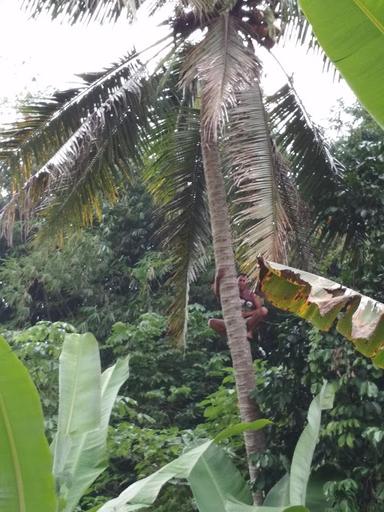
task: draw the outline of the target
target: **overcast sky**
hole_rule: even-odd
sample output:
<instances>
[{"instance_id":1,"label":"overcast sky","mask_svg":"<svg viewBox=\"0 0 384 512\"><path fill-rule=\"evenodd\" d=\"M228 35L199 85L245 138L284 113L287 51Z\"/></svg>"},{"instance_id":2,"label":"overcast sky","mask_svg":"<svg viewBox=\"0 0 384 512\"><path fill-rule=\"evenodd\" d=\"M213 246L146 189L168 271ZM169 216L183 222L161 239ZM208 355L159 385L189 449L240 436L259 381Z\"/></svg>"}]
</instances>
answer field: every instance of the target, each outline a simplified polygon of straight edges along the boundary
<instances>
[{"instance_id":1,"label":"overcast sky","mask_svg":"<svg viewBox=\"0 0 384 512\"><path fill-rule=\"evenodd\" d=\"M6 100L8 104L3 104L1 124L10 121L15 114L11 108L16 96L22 96L29 92L34 93L57 87L61 88L76 83L75 74L84 71L97 71L125 54L134 45L138 48L144 48L161 37L161 31L156 26L156 21L143 14L133 27L122 20L118 23L110 26L94 24L70 26L50 21L46 16L33 21L20 7L20 0L0 0L0 102ZM321 72L321 59L300 49L291 48L274 48L274 52L283 64L289 75L293 74L296 87L307 109L316 122L326 126L332 109L336 106L338 98L342 98L346 104L351 104L355 99L347 84L334 82L331 75ZM284 82L284 76L273 61L267 56L264 69L265 75L269 78L264 81L264 86L267 93L275 92Z\"/></svg>"}]
</instances>

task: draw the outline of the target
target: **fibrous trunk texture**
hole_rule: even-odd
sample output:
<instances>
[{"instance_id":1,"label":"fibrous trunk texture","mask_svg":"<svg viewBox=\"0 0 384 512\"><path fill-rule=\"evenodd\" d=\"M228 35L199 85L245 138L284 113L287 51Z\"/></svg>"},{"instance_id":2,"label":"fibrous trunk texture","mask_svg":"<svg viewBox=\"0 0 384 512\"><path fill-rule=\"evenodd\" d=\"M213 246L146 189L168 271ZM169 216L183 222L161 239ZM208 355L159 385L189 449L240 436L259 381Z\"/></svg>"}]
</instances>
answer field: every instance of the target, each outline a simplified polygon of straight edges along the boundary
<instances>
[{"instance_id":1,"label":"fibrous trunk texture","mask_svg":"<svg viewBox=\"0 0 384 512\"><path fill-rule=\"evenodd\" d=\"M245 323L242 317L231 233L224 181L221 166L218 143L201 124L201 140L204 169L211 222L216 269L224 269L224 275L220 282L220 299L227 332L227 337L234 370L241 421L250 422L260 418L260 411L257 405L250 397L250 393L255 387L255 378L249 341L247 340ZM262 452L265 448L265 437L263 431L247 431L245 435L245 444L248 460L251 481L255 481L257 474L256 468L250 461L250 455ZM203 111L204 106L202 101L201 107Z\"/></svg>"}]
</instances>

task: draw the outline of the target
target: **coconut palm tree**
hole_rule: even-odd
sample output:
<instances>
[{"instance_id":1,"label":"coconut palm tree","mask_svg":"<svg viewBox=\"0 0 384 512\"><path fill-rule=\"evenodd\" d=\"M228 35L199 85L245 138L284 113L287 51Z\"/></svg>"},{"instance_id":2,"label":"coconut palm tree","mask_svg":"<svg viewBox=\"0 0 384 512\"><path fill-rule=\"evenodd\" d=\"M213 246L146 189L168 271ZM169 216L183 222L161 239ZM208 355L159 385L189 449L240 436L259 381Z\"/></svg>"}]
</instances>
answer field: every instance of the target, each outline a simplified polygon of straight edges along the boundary
<instances>
[{"instance_id":1,"label":"coconut palm tree","mask_svg":"<svg viewBox=\"0 0 384 512\"><path fill-rule=\"evenodd\" d=\"M255 254L280 262L286 262L291 240L295 241L302 262L306 250L299 243L303 222L299 215L300 200L294 183L315 208L330 186L338 188L339 164L332 159L319 130L311 123L290 83L274 97L268 121L260 86L260 47L271 48L292 20L304 30L304 23L293 0L180 0L175 3L174 15L168 19L170 35L151 47L150 65L144 61L147 52L133 52L102 73L84 74L82 87L54 94L52 98L34 101L23 107L24 119L2 133L0 152L4 174L12 180L14 193L1 212L2 233L11 241L14 219L21 219L25 226L34 214L40 219L40 236L54 233L62 241L70 229L91 223L101 212L103 200L116 201L124 182L144 177L149 189L168 219L160 236L175 256L175 300L170 316L170 328L177 340L184 339L189 285L206 262L206 247L212 234L216 269L222 269L220 296L235 375L241 419L249 423L261 415L250 395L255 386L251 352L241 311L236 274L233 239L238 240L239 260L252 276L256 273ZM143 1L97 0L85 4L72 0L31 0L23 2L35 15L47 10L53 17L64 15L72 21L116 19L125 13L129 18ZM245 443L248 456L264 450L264 438L262 432L246 432ZM278 128L280 149L294 157L291 171L271 137L271 127ZM256 468L249 459L251 481L256 478ZM151 7L158 8L166 1L158 0Z\"/></svg>"}]
</instances>

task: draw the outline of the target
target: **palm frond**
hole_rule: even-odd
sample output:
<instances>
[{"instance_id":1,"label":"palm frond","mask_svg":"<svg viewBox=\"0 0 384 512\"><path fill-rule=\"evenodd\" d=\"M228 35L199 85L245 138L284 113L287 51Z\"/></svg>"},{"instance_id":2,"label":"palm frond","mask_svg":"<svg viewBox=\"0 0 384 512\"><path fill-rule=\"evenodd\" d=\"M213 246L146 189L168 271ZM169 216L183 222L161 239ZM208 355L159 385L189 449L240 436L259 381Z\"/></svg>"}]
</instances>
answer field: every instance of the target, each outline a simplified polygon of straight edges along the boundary
<instances>
[{"instance_id":1,"label":"palm frond","mask_svg":"<svg viewBox=\"0 0 384 512\"><path fill-rule=\"evenodd\" d=\"M191 9L198 17L202 18L211 16L219 14L230 10L234 7L238 0L178 0L181 6Z\"/></svg>"},{"instance_id":2,"label":"palm frond","mask_svg":"<svg viewBox=\"0 0 384 512\"><path fill-rule=\"evenodd\" d=\"M150 119L147 102L151 85L145 77L143 69L134 74L102 104L83 120L82 124L52 158L26 180L12 199L2 210L0 219L3 233L10 241L13 226L11 221L14 215L16 201L18 205L20 218L24 220L37 211L46 219L45 228L56 232L60 238L63 234L63 230L90 223L94 214L100 214L102 197L112 200L116 198L117 187L122 175L140 160L140 140Z\"/></svg>"},{"instance_id":3,"label":"palm frond","mask_svg":"<svg viewBox=\"0 0 384 512\"><path fill-rule=\"evenodd\" d=\"M288 255L288 243L289 233L292 229L287 212L282 201L281 190L281 184L286 168L274 150L272 143L259 84L255 84L251 87L238 92L236 105L229 110L229 118L227 134L224 144L225 162L233 179L234 187L234 199L237 206L234 223L240 234L240 251L242 267L253 277L257 271L257 254L274 261L287 261Z\"/></svg>"},{"instance_id":4,"label":"palm frond","mask_svg":"<svg viewBox=\"0 0 384 512\"><path fill-rule=\"evenodd\" d=\"M205 102L208 106L202 121L205 129L212 137L217 138L217 133L225 118L227 107L235 103L235 92L249 85L258 77L259 69L259 63L252 49L246 45L244 39L238 34L242 22L227 13L220 16L210 25L207 33L203 40L190 51L185 64L182 84L187 87L197 78L201 85L201 93L205 98Z\"/></svg>"},{"instance_id":5,"label":"palm frond","mask_svg":"<svg viewBox=\"0 0 384 512\"><path fill-rule=\"evenodd\" d=\"M311 26L301 11L298 4L297 0L280 0L276 10L279 17L281 28L276 37L276 41L284 45L289 41L301 46L306 47L308 51L314 52L315 54L320 55L323 63L323 70L332 71L335 78L340 78L339 73L332 62L327 56L319 44L315 35L312 30Z\"/></svg>"},{"instance_id":6,"label":"palm frond","mask_svg":"<svg viewBox=\"0 0 384 512\"><path fill-rule=\"evenodd\" d=\"M60 149L49 159L45 160L47 154L40 150L39 143L46 146L52 138L50 136L57 119L42 120L42 126L30 134L28 138L9 160L16 163L16 171L19 170L19 179L16 185L16 192L11 202L3 208L0 218L3 234L11 240L12 221L15 217L15 202L19 207L19 216L23 221L36 212L45 219L41 235L56 233L61 239L67 229L71 230L92 221L93 217L101 214L102 199L112 201L116 199L121 179L141 162L141 151L147 131L150 131L154 100L157 96L160 76L155 75L149 80L144 65L134 60L131 67L124 66L124 79L121 74L108 78L115 81L115 87L110 86L95 98L86 98L81 90L79 102L84 110L84 117L78 116L77 121L81 124L67 140L64 133L56 142ZM68 110L64 108L62 115L66 116L74 108L73 98L69 100ZM95 78L101 88L105 83L104 78ZM163 93L161 104L168 101L167 93ZM91 97L97 87L90 90Z\"/></svg>"},{"instance_id":7,"label":"palm frond","mask_svg":"<svg viewBox=\"0 0 384 512\"><path fill-rule=\"evenodd\" d=\"M206 199L204 175L200 144L199 113L193 109L184 108L178 112L177 117L173 116L164 121L150 149L150 155L156 155L155 160L148 165L145 175L147 184L165 221L158 235L163 245L174 256L174 272L171 281L174 287L173 299L169 314L169 327L171 335L179 346L184 346L187 321L187 310L190 284L206 264L206 247L210 238L209 217Z\"/></svg>"},{"instance_id":8,"label":"palm frond","mask_svg":"<svg viewBox=\"0 0 384 512\"><path fill-rule=\"evenodd\" d=\"M45 12L53 19L58 18L67 20L71 23L96 21L101 23L111 21L115 21L121 16L125 16L131 20L135 15L136 11L145 0L92 0L88 1L82 0L23 0L22 5L34 18Z\"/></svg>"},{"instance_id":9,"label":"palm frond","mask_svg":"<svg viewBox=\"0 0 384 512\"><path fill-rule=\"evenodd\" d=\"M273 130L276 134L277 145L287 156L292 165L293 176L303 198L314 207L321 206L322 199L339 186L343 171L343 165L332 156L329 146L320 128L312 122L310 117L305 110L293 88L290 84L286 84L276 93L267 99L267 106Z\"/></svg>"},{"instance_id":10,"label":"palm frond","mask_svg":"<svg viewBox=\"0 0 384 512\"><path fill-rule=\"evenodd\" d=\"M17 183L22 183L31 176L34 170L44 165L80 127L85 119L104 104L130 77L144 69L145 65L139 61L139 54L133 52L120 62L101 72L79 75L83 82L78 87L65 91L56 92L51 98L34 99L20 108L22 118L0 132L0 157ZM160 45L166 38L159 42Z\"/></svg>"}]
</instances>

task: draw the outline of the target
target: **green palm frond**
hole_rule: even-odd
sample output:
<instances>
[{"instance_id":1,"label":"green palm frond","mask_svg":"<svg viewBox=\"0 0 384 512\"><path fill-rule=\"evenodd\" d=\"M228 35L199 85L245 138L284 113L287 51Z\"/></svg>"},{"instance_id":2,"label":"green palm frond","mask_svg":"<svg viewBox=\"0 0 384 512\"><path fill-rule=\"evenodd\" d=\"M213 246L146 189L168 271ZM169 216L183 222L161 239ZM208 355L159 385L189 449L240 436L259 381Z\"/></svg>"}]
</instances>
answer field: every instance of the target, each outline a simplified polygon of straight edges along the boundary
<instances>
[{"instance_id":1,"label":"green palm frond","mask_svg":"<svg viewBox=\"0 0 384 512\"><path fill-rule=\"evenodd\" d=\"M21 107L20 111L22 118L0 132L0 157L16 181L22 183L33 174L36 169L44 165L80 127L86 118L103 105L113 93L120 88L132 76L145 70L145 66L139 60L139 55L135 51L105 71L80 75L83 83L77 87L69 90L56 92L51 98L45 98L34 100Z\"/></svg>"},{"instance_id":2,"label":"green palm frond","mask_svg":"<svg viewBox=\"0 0 384 512\"><path fill-rule=\"evenodd\" d=\"M343 165L331 155L329 146L320 128L312 122L291 85L287 84L267 100L267 106L273 130L276 134L277 145L288 157L292 165L292 169L295 181L303 198L315 208L321 208L322 200L339 186L343 171Z\"/></svg>"},{"instance_id":3,"label":"green palm frond","mask_svg":"<svg viewBox=\"0 0 384 512\"><path fill-rule=\"evenodd\" d=\"M111 201L116 200L121 179L141 162L141 149L145 140L146 133L152 129L153 105L159 92L157 87L162 76L155 75L148 79L145 65L135 60L130 65L122 64L119 72L114 69L105 76L92 75L90 87L77 92L77 96L69 93L70 99L50 117L41 116L40 126L30 128L27 138L16 151L9 151L9 139L5 141L5 152L11 172L18 177L15 183L16 192L13 198L2 210L0 218L3 233L10 241L17 202L19 218L24 220L36 212L45 219L41 235L56 233L61 239L65 232L90 223L95 215L100 217L103 198ZM74 131L60 131L61 123L65 123L71 114L80 126ZM58 149L52 156L43 150L53 139ZM167 93L161 95L161 100L168 101ZM158 101L159 108L163 101Z\"/></svg>"},{"instance_id":4,"label":"green palm frond","mask_svg":"<svg viewBox=\"0 0 384 512\"><path fill-rule=\"evenodd\" d=\"M227 107L235 103L235 92L251 84L259 74L259 63L251 47L246 46L244 40L239 34L241 21L227 13L217 18L210 26L206 35L201 42L194 47L187 55L182 82L184 86L189 86L197 78L201 85L201 92L208 107L205 116L202 120L204 127L212 137L217 138L217 133L225 118Z\"/></svg>"},{"instance_id":5,"label":"green palm frond","mask_svg":"<svg viewBox=\"0 0 384 512\"><path fill-rule=\"evenodd\" d=\"M35 17L45 12L49 14L52 19L59 18L68 20L71 23L96 21L101 23L111 21L115 21L121 16L125 16L131 20L134 16L136 11L145 0L93 0L89 1L79 0L22 0L22 6Z\"/></svg>"},{"instance_id":6,"label":"green palm frond","mask_svg":"<svg viewBox=\"0 0 384 512\"><path fill-rule=\"evenodd\" d=\"M180 347L184 345L186 330L189 286L206 264L206 247L210 239L209 219L200 143L199 111L185 108L163 123L150 149L150 155L156 155L156 159L148 165L145 175L147 184L164 219L162 230L158 235L163 245L174 256L174 271L170 281L174 288L173 301L170 309L169 320L170 333Z\"/></svg>"},{"instance_id":7,"label":"green palm frond","mask_svg":"<svg viewBox=\"0 0 384 512\"><path fill-rule=\"evenodd\" d=\"M100 214L102 197L112 200L116 197L116 189L122 174L140 159L140 140L150 119L148 108L151 83L143 75L144 70L134 74L102 104L83 120L81 125L52 158L28 178L1 213L2 230L6 237L10 240L16 200L18 204L20 218L24 219L37 212L46 218L46 228L55 231L60 237L66 227L74 227L90 223L94 214Z\"/></svg>"},{"instance_id":8,"label":"green palm frond","mask_svg":"<svg viewBox=\"0 0 384 512\"><path fill-rule=\"evenodd\" d=\"M259 85L255 85L237 93L237 104L229 110L229 118L227 136L224 143L225 161L234 183L234 200L237 206L234 223L240 234L240 252L243 268L253 277L256 273L255 255L260 254L274 261L287 261L288 255L288 243L289 233L292 229L287 212L283 203L280 188L283 176L287 174L286 168L281 159L276 153L273 147Z\"/></svg>"},{"instance_id":9,"label":"green palm frond","mask_svg":"<svg viewBox=\"0 0 384 512\"><path fill-rule=\"evenodd\" d=\"M279 2L279 6L277 11L281 26L281 28L276 37L276 41L285 44L289 41L304 47L318 55L320 55L323 63L323 69L327 71L332 71L335 78L340 76L333 63L327 56L319 44L315 35L312 30L311 26L306 18L300 10L297 0L283 0Z\"/></svg>"}]
</instances>

